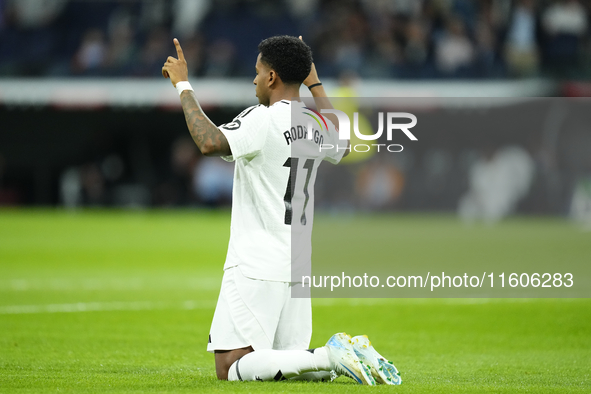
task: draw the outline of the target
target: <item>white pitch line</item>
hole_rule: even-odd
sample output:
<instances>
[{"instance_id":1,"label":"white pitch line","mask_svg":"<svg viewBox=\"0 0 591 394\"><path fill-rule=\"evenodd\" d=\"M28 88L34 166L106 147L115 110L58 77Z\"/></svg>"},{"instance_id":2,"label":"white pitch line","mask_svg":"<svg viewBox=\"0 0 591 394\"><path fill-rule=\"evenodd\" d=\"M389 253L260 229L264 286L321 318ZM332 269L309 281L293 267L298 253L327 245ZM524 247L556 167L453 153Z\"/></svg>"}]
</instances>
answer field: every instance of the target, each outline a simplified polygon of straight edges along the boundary
<instances>
[{"instance_id":1,"label":"white pitch line","mask_svg":"<svg viewBox=\"0 0 591 394\"><path fill-rule=\"evenodd\" d=\"M174 303L156 302L146 301L124 302L97 302L58 304L32 305L18 305L0 306L0 315L15 314L31 314L54 313L94 312L109 311L131 311L152 310L175 309L189 310L200 309L213 309L215 306L215 301L203 301L189 300L184 302Z\"/></svg>"},{"instance_id":2,"label":"white pitch line","mask_svg":"<svg viewBox=\"0 0 591 394\"><path fill-rule=\"evenodd\" d=\"M221 283L221 279L217 277L192 277L166 276L164 277L122 277L100 278L38 278L16 279L0 280L0 291L13 291L17 292L36 291L92 291L111 290L126 291L164 289L185 289L214 290L219 289Z\"/></svg>"},{"instance_id":3,"label":"white pitch line","mask_svg":"<svg viewBox=\"0 0 591 394\"><path fill-rule=\"evenodd\" d=\"M123 311L130 311L175 309L185 310L208 309L214 309L216 305L216 300L188 300L175 303L145 301L123 302L99 302L34 305L20 305L0 306L0 315L17 314L67 313L80 312ZM312 300L314 306L324 307L329 306L361 306L382 305L425 304L431 303L440 304L462 304L466 305L473 304L500 303L524 303L533 302L540 299L522 298L404 298L400 299L390 298L348 298L316 298ZM577 300L564 298L559 300L565 302Z\"/></svg>"}]
</instances>

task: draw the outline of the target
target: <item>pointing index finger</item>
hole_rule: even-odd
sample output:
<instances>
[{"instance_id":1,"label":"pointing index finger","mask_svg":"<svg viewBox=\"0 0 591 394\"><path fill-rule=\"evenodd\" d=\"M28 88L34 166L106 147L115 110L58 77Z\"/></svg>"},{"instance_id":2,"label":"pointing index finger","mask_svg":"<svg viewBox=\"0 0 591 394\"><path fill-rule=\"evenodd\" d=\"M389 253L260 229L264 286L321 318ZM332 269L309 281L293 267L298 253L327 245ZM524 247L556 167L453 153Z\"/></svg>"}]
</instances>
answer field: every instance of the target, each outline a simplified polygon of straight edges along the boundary
<instances>
[{"instance_id":1,"label":"pointing index finger","mask_svg":"<svg viewBox=\"0 0 591 394\"><path fill-rule=\"evenodd\" d=\"M178 39L175 38L173 41L175 45L177 53L179 60L185 60L184 56L183 51L178 40Z\"/></svg>"}]
</instances>

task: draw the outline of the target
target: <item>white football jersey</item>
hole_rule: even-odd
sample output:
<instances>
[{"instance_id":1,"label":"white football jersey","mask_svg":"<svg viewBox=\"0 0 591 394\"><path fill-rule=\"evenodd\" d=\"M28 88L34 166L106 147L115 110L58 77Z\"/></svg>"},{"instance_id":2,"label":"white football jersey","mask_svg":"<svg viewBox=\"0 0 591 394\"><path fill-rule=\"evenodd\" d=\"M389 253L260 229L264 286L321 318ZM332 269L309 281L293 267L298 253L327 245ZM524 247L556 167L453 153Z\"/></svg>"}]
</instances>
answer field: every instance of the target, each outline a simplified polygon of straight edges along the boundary
<instances>
[{"instance_id":1,"label":"white football jersey","mask_svg":"<svg viewBox=\"0 0 591 394\"><path fill-rule=\"evenodd\" d=\"M343 157L347 144L347 140L339 140L337 131L332 123L305 107L302 102L282 100L270 106L258 105L246 109L230 123L219 126L229 143L233 155L222 158L235 162L230 240L224 270L238 265L245 276L255 279L291 282L292 234L294 245L293 258L309 263L311 258L311 235L313 220L314 196L313 190L318 166L323 159L336 165Z\"/></svg>"}]
</instances>

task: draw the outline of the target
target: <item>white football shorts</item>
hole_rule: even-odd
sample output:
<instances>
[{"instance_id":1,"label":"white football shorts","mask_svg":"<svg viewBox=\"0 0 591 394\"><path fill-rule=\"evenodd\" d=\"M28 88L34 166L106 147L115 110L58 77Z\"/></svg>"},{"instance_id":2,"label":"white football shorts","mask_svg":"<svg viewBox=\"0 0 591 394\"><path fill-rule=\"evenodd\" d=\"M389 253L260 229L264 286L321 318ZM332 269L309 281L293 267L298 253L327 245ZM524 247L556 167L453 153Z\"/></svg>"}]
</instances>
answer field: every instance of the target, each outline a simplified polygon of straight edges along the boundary
<instances>
[{"instance_id":1,"label":"white football shorts","mask_svg":"<svg viewBox=\"0 0 591 394\"><path fill-rule=\"evenodd\" d=\"M216 350L230 350L252 346L254 350L269 349L285 350L292 349L308 349L312 333L311 298L291 298L291 283L251 279L243 276L238 266L227 269L224 273L219 297L212 322L207 349L210 353Z\"/></svg>"}]
</instances>

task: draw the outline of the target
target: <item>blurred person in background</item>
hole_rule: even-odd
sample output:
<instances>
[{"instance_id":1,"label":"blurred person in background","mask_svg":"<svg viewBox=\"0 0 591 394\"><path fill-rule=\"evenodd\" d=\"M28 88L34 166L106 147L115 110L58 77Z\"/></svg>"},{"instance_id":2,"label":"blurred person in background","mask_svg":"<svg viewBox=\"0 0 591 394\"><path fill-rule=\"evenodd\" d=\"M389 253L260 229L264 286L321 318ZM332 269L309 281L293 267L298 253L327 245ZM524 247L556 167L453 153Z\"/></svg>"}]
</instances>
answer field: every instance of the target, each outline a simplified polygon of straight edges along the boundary
<instances>
[{"instance_id":1,"label":"blurred person in background","mask_svg":"<svg viewBox=\"0 0 591 394\"><path fill-rule=\"evenodd\" d=\"M105 205L107 201L107 196L104 177L98 164L94 162L90 162L82 165L80 172L80 180L82 188L82 198L86 205L97 206Z\"/></svg>"},{"instance_id":2,"label":"blurred person in background","mask_svg":"<svg viewBox=\"0 0 591 394\"><path fill-rule=\"evenodd\" d=\"M200 201L207 206L212 207L216 207L230 205L232 198L233 179L234 169L233 164L214 158L203 157L195 168L192 183L193 192L198 196Z\"/></svg>"},{"instance_id":3,"label":"blurred person in background","mask_svg":"<svg viewBox=\"0 0 591 394\"><path fill-rule=\"evenodd\" d=\"M399 76L402 59L400 44L397 39L396 22L392 14L395 6L394 2L379 0L361 0L361 11L366 15L368 35L366 46L368 46L364 58L363 70L358 70L355 72L363 77L374 78L389 78Z\"/></svg>"},{"instance_id":4,"label":"blurred person in background","mask_svg":"<svg viewBox=\"0 0 591 394\"><path fill-rule=\"evenodd\" d=\"M109 74L115 76L122 76L131 73L133 65L137 62L138 50L135 38L134 28L128 16L127 18L117 19L110 24L108 31L108 44L106 52L105 66L109 70Z\"/></svg>"},{"instance_id":5,"label":"blurred person in background","mask_svg":"<svg viewBox=\"0 0 591 394\"><path fill-rule=\"evenodd\" d=\"M59 187L60 201L66 209L74 209L83 204L82 195L82 187L80 174L80 170L75 167L70 167L64 170L60 176Z\"/></svg>"},{"instance_id":6,"label":"blurred person in background","mask_svg":"<svg viewBox=\"0 0 591 394\"><path fill-rule=\"evenodd\" d=\"M518 0L511 14L505 46L505 53L506 61L511 75L519 77L527 77L537 75L539 64L539 53L537 39L536 4L535 0Z\"/></svg>"},{"instance_id":7,"label":"blurred person in background","mask_svg":"<svg viewBox=\"0 0 591 394\"><path fill-rule=\"evenodd\" d=\"M182 205L190 205L195 203L191 185L193 178L194 170L199 164L200 155L198 155L194 142L189 137L183 136L178 138L173 141L170 147L170 154L167 161L161 167L161 174L159 178L163 180L154 188L154 201L158 206L171 207Z\"/></svg>"},{"instance_id":8,"label":"blurred person in background","mask_svg":"<svg viewBox=\"0 0 591 394\"><path fill-rule=\"evenodd\" d=\"M497 222L514 211L519 201L526 196L531 186L535 173L535 163L527 151L517 146L506 146L494 152L489 151L487 155L475 163L470 170L469 177L469 191L460 199L458 209L459 216L466 222L471 222L480 220L490 224Z\"/></svg>"},{"instance_id":9,"label":"blurred person in background","mask_svg":"<svg viewBox=\"0 0 591 394\"><path fill-rule=\"evenodd\" d=\"M233 75L237 69L235 55L236 51L233 43L226 39L215 39L208 47L206 61L204 67L204 77L217 77L219 78L226 77Z\"/></svg>"},{"instance_id":10,"label":"blurred person in background","mask_svg":"<svg viewBox=\"0 0 591 394\"><path fill-rule=\"evenodd\" d=\"M60 14L69 0L1 0L6 3L6 13L11 17L18 26L24 29L34 29L44 27L50 25Z\"/></svg>"},{"instance_id":11,"label":"blurred person in background","mask_svg":"<svg viewBox=\"0 0 591 394\"><path fill-rule=\"evenodd\" d=\"M286 0L286 4L292 16L297 19L301 19L305 21L311 20L317 12L320 0Z\"/></svg>"},{"instance_id":12,"label":"blurred person in background","mask_svg":"<svg viewBox=\"0 0 591 394\"><path fill-rule=\"evenodd\" d=\"M139 59L141 60L134 71L135 75L144 77L157 75L161 70L161 59L167 56L168 52L168 45L170 38L170 32L165 27L159 26L150 31L141 51Z\"/></svg>"},{"instance_id":13,"label":"blurred person in background","mask_svg":"<svg viewBox=\"0 0 591 394\"><path fill-rule=\"evenodd\" d=\"M170 166L171 171L166 176L166 181L159 186L156 191L156 199L158 204L167 206L172 205L182 205L203 204L209 207L216 207L228 205L231 201L233 178L233 164L224 161L203 156L198 152L193 141L186 137L179 137L173 142L171 151Z\"/></svg>"},{"instance_id":14,"label":"blurred person in background","mask_svg":"<svg viewBox=\"0 0 591 394\"><path fill-rule=\"evenodd\" d=\"M390 161L388 155L376 155L368 162L363 165L357 175L355 190L361 209L374 210L381 210L393 208L401 195L404 188L405 179L401 171Z\"/></svg>"},{"instance_id":15,"label":"blurred person in background","mask_svg":"<svg viewBox=\"0 0 591 394\"><path fill-rule=\"evenodd\" d=\"M172 9L173 13L172 31L175 35L180 37L183 39L187 39L196 35L201 23L209 11L212 5L212 0L174 0L174 4Z\"/></svg>"},{"instance_id":16,"label":"blurred person in background","mask_svg":"<svg viewBox=\"0 0 591 394\"><path fill-rule=\"evenodd\" d=\"M169 0L141 0L141 5L138 17L140 18L138 22L140 27L143 31L148 32L159 27L165 26L170 19L172 8Z\"/></svg>"},{"instance_id":17,"label":"blurred person in background","mask_svg":"<svg viewBox=\"0 0 591 394\"><path fill-rule=\"evenodd\" d=\"M345 15L339 25L339 30L338 35L339 39L334 50L334 64L338 72L349 70L359 73L362 69L364 62L366 43L366 38L368 34L368 29L366 21L362 14L353 10Z\"/></svg>"},{"instance_id":18,"label":"blurred person in background","mask_svg":"<svg viewBox=\"0 0 591 394\"><path fill-rule=\"evenodd\" d=\"M123 159L117 154L112 152L98 160L86 162L79 166L71 166L66 168L61 174L59 180L59 197L61 202L66 208L73 209L83 205L98 206L103 206L113 204L117 205L126 199L118 200L118 196L123 187L119 183L125 171L125 165Z\"/></svg>"},{"instance_id":19,"label":"blurred person in background","mask_svg":"<svg viewBox=\"0 0 591 394\"><path fill-rule=\"evenodd\" d=\"M406 44L404 48L404 57L406 65L407 75L412 78L420 78L425 76L426 68L428 64L429 50L429 26L425 21L416 19L411 21L406 25L405 34Z\"/></svg>"},{"instance_id":20,"label":"blurred person in background","mask_svg":"<svg viewBox=\"0 0 591 394\"><path fill-rule=\"evenodd\" d=\"M496 36L490 24L484 20L480 20L476 25L475 38L476 43L475 50L475 76L480 77L491 77L495 75L498 62L497 55L497 47Z\"/></svg>"},{"instance_id":21,"label":"blurred person in background","mask_svg":"<svg viewBox=\"0 0 591 394\"><path fill-rule=\"evenodd\" d=\"M50 66L57 44L57 33L54 25L67 3L67 0L5 0L4 11L4 25L6 30L2 32L0 39L0 56L5 58L0 60L0 64L4 59L6 73L27 76L40 76L45 74Z\"/></svg>"},{"instance_id":22,"label":"blurred person in background","mask_svg":"<svg viewBox=\"0 0 591 394\"><path fill-rule=\"evenodd\" d=\"M205 46L204 39L200 34L196 34L187 38L184 45L185 58L187 59L189 67L189 75L192 76L203 75L205 66L204 67L204 63L208 57L206 55L206 50Z\"/></svg>"},{"instance_id":23,"label":"blurred person in background","mask_svg":"<svg viewBox=\"0 0 591 394\"><path fill-rule=\"evenodd\" d=\"M574 70L578 68L582 43L588 29L588 17L587 12L581 4L579 0L557 0L542 13L542 25L545 35L544 53L547 62L550 67L561 76L569 76Z\"/></svg>"},{"instance_id":24,"label":"blurred person in background","mask_svg":"<svg viewBox=\"0 0 591 394\"><path fill-rule=\"evenodd\" d=\"M75 74L89 75L98 74L103 71L107 61L107 46L105 41L104 34L100 29L93 29L95 28L87 30L80 46L73 60L72 69Z\"/></svg>"},{"instance_id":25,"label":"blurred person in background","mask_svg":"<svg viewBox=\"0 0 591 394\"><path fill-rule=\"evenodd\" d=\"M230 76L234 71L233 58L234 54L233 47L230 51L230 57L226 48L205 48L205 42L202 30L202 23L214 5L212 0L173 0L171 28L173 34L183 40L184 51L187 63L190 67L189 74L191 76L203 75L208 76ZM210 65L213 63L221 68L222 72L217 75L210 71L215 68ZM221 58L224 64L220 64L219 58ZM210 60L212 56L218 59ZM203 65L207 62L207 66Z\"/></svg>"},{"instance_id":26,"label":"blurred person in background","mask_svg":"<svg viewBox=\"0 0 591 394\"><path fill-rule=\"evenodd\" d=\"M457 16L450 16L445 23L445 28L440 38L435 41L435 56L437 69L445 76L461 77L467 75L470 67L473 63L475 55L474 47L467 35L464 22Z\"/></svg>"},{"instance_id":27,"label":"blurred person in background","mask_svg":"<svg viewBox=\"0 0 591 394\"><path fill-rule=\"evenodd\" d=\"M187 204L193 202L192 189L192 185L196 170L199 166L199 163L202 158L197 152L194 142L190 138L184 137L179 137L172 143L171 162L171 166L172 172L167 180L168 185L175 190L171 193L176 197L172 204Z\"/></svg>"}]
</instances>

